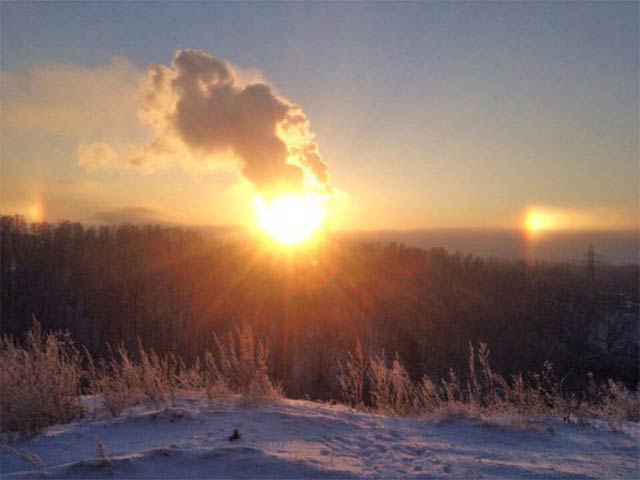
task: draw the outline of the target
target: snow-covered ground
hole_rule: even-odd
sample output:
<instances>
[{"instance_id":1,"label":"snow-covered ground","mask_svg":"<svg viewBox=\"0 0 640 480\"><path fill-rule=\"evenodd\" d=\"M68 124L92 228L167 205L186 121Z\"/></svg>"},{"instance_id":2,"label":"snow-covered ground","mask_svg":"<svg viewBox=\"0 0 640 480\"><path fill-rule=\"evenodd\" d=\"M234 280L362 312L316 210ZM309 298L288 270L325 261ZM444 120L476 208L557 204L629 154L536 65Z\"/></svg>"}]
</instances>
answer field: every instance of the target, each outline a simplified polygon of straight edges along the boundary
<instances>
[{"instance_id":1,"label":"snow-covered ground","mask_svg":"<svg viewBox=\"0 0 640 480\"><path fill-rule=\"evenodd\" d=\"M356 412L344 406L333 406L304 401L287 400L260 407L251 407L234 400L212 403L195 396L181 398L174 407L134 407L117 419L109 419L101 414L74 424L51 427L42 434L11 444L12 449L35 453L44 462L47 478L430 478L478 478L639 479L640 431L637 424L626 424L621 431L613 432L605 426L581 426L564 424L556 421L525 422L507 418L444 421L395 418ZM40 477L39 468L24 462L6 448L2 452L2 479ZM235 428L243 435L238 441L227 440ZM97 450L98 441L103 444L107 455L101 457Z\"/></svg>"}]
</instances>

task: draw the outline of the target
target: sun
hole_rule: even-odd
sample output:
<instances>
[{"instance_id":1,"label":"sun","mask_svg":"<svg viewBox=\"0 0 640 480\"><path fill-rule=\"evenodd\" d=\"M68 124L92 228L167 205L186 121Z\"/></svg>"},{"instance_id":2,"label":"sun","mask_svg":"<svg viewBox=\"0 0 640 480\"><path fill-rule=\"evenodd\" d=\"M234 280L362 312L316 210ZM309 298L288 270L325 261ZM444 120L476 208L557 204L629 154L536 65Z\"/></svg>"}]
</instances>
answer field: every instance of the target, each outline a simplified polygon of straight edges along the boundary
<instances>
[{"instance_id":1,"label":"sun","mask_svg":"<svg viewBox=\"0 0 640 480\"><path fill-rule=\"evenodd\" d=\"M294 246L311 240L314 236L323 226L326 220L328 199L327 195L307 194L284 194L267 199L261 196L256 198L256 207L257 227L278 243L287 246Z\"/></svg>"}]
</instances>

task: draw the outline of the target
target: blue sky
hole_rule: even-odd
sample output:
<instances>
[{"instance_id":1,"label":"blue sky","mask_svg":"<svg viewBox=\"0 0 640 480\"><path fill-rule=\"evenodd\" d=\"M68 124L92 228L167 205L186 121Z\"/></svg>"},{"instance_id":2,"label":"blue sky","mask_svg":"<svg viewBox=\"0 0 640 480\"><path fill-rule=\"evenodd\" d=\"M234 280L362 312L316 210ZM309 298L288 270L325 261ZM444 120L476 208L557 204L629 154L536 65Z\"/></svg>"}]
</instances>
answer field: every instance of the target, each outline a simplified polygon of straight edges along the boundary
<instances>
[{"instance_id":1,"label":"blue sky","mask_svg":"<svg viewBox=\"0 0 640 480\"><path fill-rule=\"evenodd\" d=\"M53 64L98 68L109 64L114 56L125 57L142 71L153 63L169 64L176 49L198 48L247 70L257 70L284 96L303 107L335 185L346 194L343 223L359 228L476 227L515 226L524 212L533 207L562 212L575 212L582 222L620 227L638 226L638 3L458 3L224 3L148 2L36 3L5 2L1 6L1 70L17 75ZM7 126L3 131L2 164L6 203L25 209L32 200L11 197L23 183L39 178L34 193L46 197L48 217L88 219L94 210L149 208L198 223L243 223L242 194L225 198L214 193L234 190L235 175L223 172L197 178L179 170L144 176L134 172L87 173L74 162L73 150L86 138L32 132L27 142ZM82 195L91 207L77 209L77 192L64 192L60 182L91 182ZM3 102L13 102L12 94L3 94ZM203 202L217 207L198 208Z\"/></svg>"}]
</instances>

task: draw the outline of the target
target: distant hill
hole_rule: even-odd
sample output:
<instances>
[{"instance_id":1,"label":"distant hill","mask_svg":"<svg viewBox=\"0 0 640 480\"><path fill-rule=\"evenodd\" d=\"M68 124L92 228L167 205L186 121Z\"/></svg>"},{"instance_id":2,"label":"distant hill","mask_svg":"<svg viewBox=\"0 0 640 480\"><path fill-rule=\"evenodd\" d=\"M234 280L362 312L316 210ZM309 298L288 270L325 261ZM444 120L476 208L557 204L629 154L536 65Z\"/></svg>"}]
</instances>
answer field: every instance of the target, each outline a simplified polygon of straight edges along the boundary
<instances>
[{"instance_id":1,"label":"distant hill","mask_svg":"<svg viewBox=\"0 0 640 480\"><path fill-rule=\"evenodd\" d=\"M579 263L584 262L584 255L591 243L603 264L638 264L640 253L640 231L552 231L542 232L530 239L522 230L460 229L423 229L421 230L388 230L343 232L336 235L344 238L358 240L382 242L396 242L411 246L426 248L442 247L451 252L459 251L464 254L468 253L485 258L540 260Z\"/></svg>"}]
</instances>

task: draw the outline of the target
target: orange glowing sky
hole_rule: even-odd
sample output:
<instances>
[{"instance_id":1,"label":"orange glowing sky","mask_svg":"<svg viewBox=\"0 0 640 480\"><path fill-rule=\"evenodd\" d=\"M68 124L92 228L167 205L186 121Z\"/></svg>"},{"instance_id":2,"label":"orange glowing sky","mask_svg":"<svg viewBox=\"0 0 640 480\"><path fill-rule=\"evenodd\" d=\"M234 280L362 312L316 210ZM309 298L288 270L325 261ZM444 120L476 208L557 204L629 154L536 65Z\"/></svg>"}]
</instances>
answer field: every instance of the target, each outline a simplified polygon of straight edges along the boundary
<instances>
[{"instance_id":1,"label":"orange glowing sky","mask_svg":"<svg viewBox=\"0 0 640 480\"><path fill-rule=\"evenodd\" d=\"M3 113L0 120L1 212L22 214L32 221L69 219L90 222L163 222L190 225L242 225L289 232L286 238L303 237L322 224L322 229L522 228L532 233L571 229L640 229L638 145L638 4L600 4L324 4L238 5L230 4L154 5L154 24L147 23L148 7L142 4L53 4L0 3L2 55L0 86ZM239 86L261 82L304 113L304 121L288 134L290 152L313 144L328 168L332 194L324 207L287 200L255 208L261 193L242 170L243 160L223 144L205 161L172 138L173 120L143 106L140 93L151 63L169 67L176 50L193 47L232 63ZM166 140L154 165L122 163L120 151L159 138ZM299 231L281 223L281 217L299 217ZM235 136L230 148L241 149ZM246 156L261 151L255 144ZM306 205L308 215L297 211Z\"/></svg>"}]
</instances>

